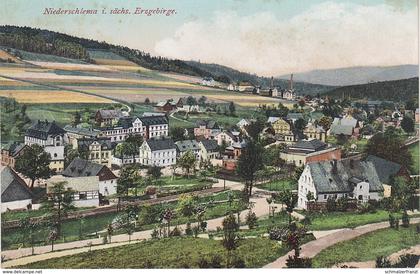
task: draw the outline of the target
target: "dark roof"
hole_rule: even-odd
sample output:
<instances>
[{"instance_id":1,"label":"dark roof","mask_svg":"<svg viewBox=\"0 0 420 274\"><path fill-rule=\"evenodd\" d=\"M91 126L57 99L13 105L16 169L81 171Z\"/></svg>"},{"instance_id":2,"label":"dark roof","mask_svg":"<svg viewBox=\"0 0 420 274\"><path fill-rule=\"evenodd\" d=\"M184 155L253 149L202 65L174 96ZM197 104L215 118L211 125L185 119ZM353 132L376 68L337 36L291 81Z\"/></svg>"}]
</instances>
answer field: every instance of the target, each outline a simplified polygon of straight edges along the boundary
<instances>
[{"instance_id":1,"label":"dark roof","mask_svg":"<svg viewBox=\"0 0 420 274\"><path fill-rule=\"evenodd\" d=\"M308 141L306 140L301 140L294 144L289 147L289 149L306 150L310 152L318 151L321 150L325 149L328 145L325 143L317 139L313 139Z\"/></svg>"},{"instance_id":2,"label":"dark roof","mask_svg":"<svg viewBox=\"0 0 420 274\"><path fill-rule=\"evenodd\" d=\"M113 109L109 110L98 110L99 115L104 119L117 119L123 116L121 110L116 110Z\"/></svg>"},{"instance_id":3,"label":"dark roof","mask_svg":"<svg viewBox=\"0 0 420 274\"><path fill-rule=\"evenodd\" d=\"M26 147L29 148L29 146L28 146L23 143L13 142L13 143L6 145L3 149L8 151L10 156L15 157L20 151Z\"/></svg>"},{"instance_id":4,"label":"dark roof","mask_svg":"<svg viewBox=\"0 0 420 274\"><path fill-rule=\"evenodd\" d=\"M162 124L168 124L168 120L166 116L146 116L138 118L142 121L143 126L157 125Z\"/></svg>"},{"instance_id":5,"label":"dark roof","mask_svg":"<svg viewBox=\"0 0 420 274\"><path fill-rule=\"evenodd\" d=\"M366 161L371 162L375 167L380 180L383 183L389 183L390 180L392 176L394 176L400 171L402 167L400 164L393 162L387 160L373 155L369 155L366 159Z\"/></svg>"},{"instance_id":6,"label":"dark roof","mask_svg":"<svg viewBox=\"0 0 420 274\"><path fill-rule=\"evenodd\" d=\"M153 151L163 150L172 149L176 149L176 148L175 144L171 138L167 138L161 139L151 138L146 141L152 152Z\"/></svg>"},{"instance_id":7,"label":"dark roof","mask_svg":"<svg viewBox=\"0 0 420 274\"><path fill-rule=\"evenodd\" d=\"M56 121L50 122L46 121L48 120L42 121L39 120L33 124L26 132L26 136L32 137L34 138L46 140L48 137L48 135L56 136L57 135L61 135L65 133L65 131L54 122Z\"/></svg>"},{"instance_id":8,"label":"dark roof","mask_svg":"<svg viewBox=\"0 0 420 274\"><path fill-rule=\"evenodd\" d=\"M286 117L286 119L290 120L294 120L303 119L303 114L301 113L288 113Z\"/></svg>"},{"instance_id":9,"label":"dark roof","mask_svg":"<svg viewBox=\"0 0 420 274\"><path fill-rule=\"evenodd\" d=\"M14 171L9 167L4 167L1 171L1 200L3 203L8 202L31 199L33 198L33 194L27 185L21 177Z\"/></svg>"},{"instance_id":10,"label":"dark roof","mask_svg":"<svg viewBox=\"0 0 420 274\"><path fill-rule=\"evenodd\" d=\"M99 164L92 162L79 158L75 158L62 173L63 176L70 177L80 177L93 176L97 176L104 166L104 165Z\"/></svg>"},{"instance_id":11,"label":"dark roof","mask_svg":"<svg viewBox=\"0 0 420 274\"><path fill-rule=\"evenodd\" d=\"M207 121L205 120L198 120L197 119L196 124L197 127L204 126L208 129L218 129L220 128L217 123L218 122L216 122L212 120Z\"/></svg>"},{"instance_id":12,"label":"dark roof","mask_svg":"<svg viewBox=\"0 0 420 274\"><path fill-rule=\"evenodd\" d=\"M92 128L73 127L70 125L66 125L63 129L67 132L73 133L86 136L95 137L101 133L100 131Z\"/></svg>"},{"instance_id":13,"label":"dark roof","mask_svg":"<svg viewBox=\"0 0 420 274\"><path fill-rule=\"evenodd\" d=\"M110 138L106 138L105 137L101 138L82 138L77 140L77 142L78 148L82 150L82 151L86 151L89 150L89 147L92 143L97 142L101 145L101 149L108 150L109 150L113 149L113 145Z\"/></svg>"},{"instance_id":14,"label":"dark roof","mask_svg":"<svg viewBox=\"0 0 420 274\"><path fill-rule=\"evenodd\" d=\"M179 141L175 142L176 147L179 152L184 152L189 150L193 151L195 150L199 150L199 146L196 140L182 140L184 141Z\"/></svg>"},{"instance_id":15,"label":"dark roof","mask_svg":"<svg viewBox=\"0 0 420 274\"><path fill-rule=\"evenodd\" d=\"M339 135L341 134L349 136L353 134L353 129L354 127L350 125L341 125L335 124L337 125L332 125L330 130L330 134L333 135Z\"/></svg>"},{"instance_id":16,"label":"dark roof","mask_svg":"<svg viewBox=\"0 0 420 274\"><path fill-rule=\"evenodd\" d=\"M354 187L354 183L364 180L369 183L371 192L379 191L383 190L383 188L374 165L371 162L346 159L345 160L333 161L314 162L308 164L317 193L333 193L352 192ZM336 163L336 171L334 171L334 163Z\"/></svg>"},{"instance_id":17,"label":"dark roof","mask_svg":"<svg viewBox=\"0 0 420 274\"><path fill-rule=\"evenodd\" d=\"M133 126L132 125L134 119L131 117L121 117L118 121L116 127L122 127L123 129L127 129Z\"/></svg>"},{"instance_id":18,"label":"dark roof","mask_svg":"<svg viewBox=\"0 0 420 274\"><path fill-rule=\"evenodd\" d=\"M206 139L201 141L202 145L204 146L207 151L214 151L218 149L218 145L216 140L208 140Z\"/></svg>"}]
</instances>

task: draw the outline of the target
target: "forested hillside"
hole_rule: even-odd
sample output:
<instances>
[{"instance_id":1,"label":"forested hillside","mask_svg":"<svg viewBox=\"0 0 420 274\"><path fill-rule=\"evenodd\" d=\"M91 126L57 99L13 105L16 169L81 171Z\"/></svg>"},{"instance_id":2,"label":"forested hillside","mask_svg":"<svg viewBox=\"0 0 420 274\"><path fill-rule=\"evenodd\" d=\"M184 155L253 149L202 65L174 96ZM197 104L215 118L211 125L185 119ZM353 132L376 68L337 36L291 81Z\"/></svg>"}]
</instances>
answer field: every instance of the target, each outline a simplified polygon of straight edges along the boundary
<instances>
[{"instance_id":1,"label":"forested hillside","mask_svg":"<svg viewBox=\"0 0 420 274\"><path fill-rule=\"evenodd\" d=\"M379 82L366 84L340 87L326 93L325 95L328 95L337 98L364 99L377 100L403 101L407 101L409 99L418 97L419 87L418 89L419 81L418 77L413 78L400 80Z\"/></svg>"}]
</instances>

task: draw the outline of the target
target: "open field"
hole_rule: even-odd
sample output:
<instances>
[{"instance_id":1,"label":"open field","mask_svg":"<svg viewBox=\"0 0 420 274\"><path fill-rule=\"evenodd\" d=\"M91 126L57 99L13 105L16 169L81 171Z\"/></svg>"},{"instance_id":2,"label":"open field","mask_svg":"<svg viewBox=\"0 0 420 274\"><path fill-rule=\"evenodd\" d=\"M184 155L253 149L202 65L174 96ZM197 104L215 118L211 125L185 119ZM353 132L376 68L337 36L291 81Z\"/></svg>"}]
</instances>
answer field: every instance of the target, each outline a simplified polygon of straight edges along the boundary
<instances>
[{"instance_id":1,"label":"open field","mask_svg":"<svg viewBox=\"0 0 420 274\"><path fill-rule=\"evenodd\" d=\"M411 169L412 174L419 175L420 173L420 157L419 144L417 141L417 143L410 146L409 149L410 152L412 156L413 162L410 169Z\"/></svg>"},{"instance_id":2,"label":"open field","mask_svg":"<svg viewBox=\"0 0 420 274\"><path fill-rule=\"evenodd\" d=\"M4 50L0 49L0 59L7 60L11 60L16 63L21 63L21 61L19 60L14 56L8 53Z\"/></svg>"},{"instance_id":3,"label":"open field","mask_svg":"<svg viewBox=\"0 0 420 274\"><path fill-rule=\"evenodd\" d=\"M368 233L351 240L339 243L320 252L313 260L313 266L325 268L330 267L336 264L346 262L360 262L374 260L379 256L386 256L403 249L420 244L420 239L419 235L416 231L415 225L412 225L408 228L400 227L399 230L388 228Z\"/></svg>"},{"instance_id":4,"label":"open field","mask_svg":"<svg viewBox=\"0 0 420 274\"><path fill-rule=\"evenodd\" d=\"M65 91L45 90L0 90L0 96L14 98L20 103L29 103L33 104L40 103L110 103L113 101L111 100L95 96L74 92Z\"/></svg>"},{"instance_id":5,"label":"open field","mask_svg":"<svg viewBox=\"0 0 420 274\"><path fill-rule=\"evenodd\" d=\"M199 268L198 262L202 258L210 262L214 256L219 256L221 260L220 267L226 267L226 253L220 241L205 239L182 237L175 237L173 238L146 241L121 247L117 247L69 256L41 261L24 266L21 268L73 268L77 269L82 268ZM266 239L246 239L240 241L235 254L244 261L245 267L250 268L260 267L272 261L286 252L277 242ZM111 260L104 260L104 258L114 258Z\"/></svg>"}]
</instances>

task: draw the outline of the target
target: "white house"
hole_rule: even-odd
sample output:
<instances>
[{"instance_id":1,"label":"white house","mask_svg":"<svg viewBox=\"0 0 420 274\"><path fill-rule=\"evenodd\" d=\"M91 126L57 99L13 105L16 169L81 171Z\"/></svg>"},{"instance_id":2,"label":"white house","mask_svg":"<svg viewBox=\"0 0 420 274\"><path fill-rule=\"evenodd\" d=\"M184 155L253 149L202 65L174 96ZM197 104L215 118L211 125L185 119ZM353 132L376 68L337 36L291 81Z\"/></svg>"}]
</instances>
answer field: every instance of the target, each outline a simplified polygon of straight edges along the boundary
<instances>
[{"instance_id":1,"label":"white house","mask_svg":"<svg viewBox=\"0 0 420 274\"><path fill-rule=\"evenodd\" d=\"M80 158L75 158L61 174L65 177L73 178L82 177L98 177L98 189L99 193L105 196L116 194L117 188L117 180L118 178L107 166L88 161Z\"/></svg>"},{"instance_id":2,"label":"white house","mask_svg":"<svg viewBox=\"0 0 420 274\"><path fill-rule=\"evenodd\" d=\"M345 160L316 162L310 163L306 165L298 181L298 208L307 209L307 195L310 191L314 196L317 202L325 202L330 198L337 199L343 197L352 198L364 203L370 200L379 200L382 198L383 188L374 165L372 162L361 161L346 159Z\"/></svg>"},{"instance_id":3,"label":"white house","mask_svg":"<svg viewBox=\"0 0 420 274\"><path fill-rule=\"evenodd\" d=\"M239 137L234 135L232 132L228 131L224 131L217 134L214 139L218 142L217 143L219 146L223 144L224 143L228 145L229 146L233 144L234 143L239 141Z\"/></svg>"},{"instance_id":4,"label":"white house","mask_svg":"<svg viewBox=\"0 0 420 274\"><path fill-rule=\"evenodd\" d=\"M191 151L195 156L198 161L200 158L200 153L201 151L198 142L195 140L182 140L184 141L179 141L175 142L176 148L178 155L178 157L182 157L187 151Z\"/></svg>"},{"instance_id":5,"label":"white house","mask_svg":"<svg viewBox=\"0 0 420 274\"><path fill-rule=\"evenodd\" d=\"M140 163L147 166L153 166L153 165L162 167L174 165L176 164L176 148L175 144L171 138L152 138L145 141L142 145L139 150L140 159Z\"/></svg>"},{"instance_id":6,"label":"white house","mask_svg":"<svg viewBox=\"0 0 420 274\"><path fill-rule=\"evenodd\" d=\"M201 151L200 154L200 160L202 161L206 161L216 159L219 154L219 148L216 140L202 140L201 142L200 140L199 146Z\"/></svg>"},{"instance_id":7,"label":"white house","mask_svg":"<svg viewBox=\"0 0 420 274\"><path fill-rule=\"evenodd\" d=\"M27 209L31 208L33 195L32 192L22 178L11 168L6 166L0 170L1 177L1 212L4 212L8 210L16 210Z\"/></svg>"},{"instance_id":8,"label":"white house","mask_svg":"<svg viewBox=\"0 0 420 274\"><path fill-rule=\"evenodd\" d=\"M215 82L216 83L212 77L204 77L202 80L201 84L205 86L211 86L211 87L215 86Z\"/></svg>"},{"instance_id":9,"label":"white house","mask_svg":"<svg viewBox=\"0 0 420 274\"><path fill-rule=\"evenodd\" d=\"M54 122L44 121L39 120L31 126L25 133L25 145L32 146L30 145L36 144L44 148L44 151L50 154L51 157L50 166L51 169L57 172L61 172L64 168L64 137L66 132Z\"/></svg>"}]
</instances>

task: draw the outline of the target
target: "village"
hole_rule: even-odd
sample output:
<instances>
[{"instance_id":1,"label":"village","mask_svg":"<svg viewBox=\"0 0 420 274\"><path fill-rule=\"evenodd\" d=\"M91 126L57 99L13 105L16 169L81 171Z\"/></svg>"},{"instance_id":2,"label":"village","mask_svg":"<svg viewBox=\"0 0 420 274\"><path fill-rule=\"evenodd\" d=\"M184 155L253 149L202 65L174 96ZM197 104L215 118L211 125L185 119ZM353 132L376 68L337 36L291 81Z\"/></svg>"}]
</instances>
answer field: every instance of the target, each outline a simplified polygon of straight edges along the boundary
<instances>
[{"instance_id":1,"label":"village","mask_svg":"<svg viewBox=\"0 0 420 274\"><path fill-rule=\"evenodd\" d=\"M169 98L154 103L154 111L133 116L128 108L100 109L90 115L90 123L82 125L79 111L74 113L72 123L62 127L53 120L37 120L25 131L23 143L13 142L1 149L2 218L2 261L13 266L36 262L41 254L73 248L76 254L87 246L105 246L114 242L129 243L133 240L168 238L182 235L211 238L221 237L222 218L232 216L242 237L255 236L287 243L285 236L291 233L299 239L296 246L276 252L266 263L266 267L285 267L287 255L294 254L289 260L307 267L312 265L309 258L299 258L297 251L302 243L316 242L319 237L337 237L337 230L367 225L375 229L398 226L409 227L410 219L413 224L420 222L419 204L418 169L407 147L419 142L419 109L412 106L385 101L367 101L351 102L344 97L340 100L321 96L297 95L294 89L292 74L286 91L276 87L258 87L249 82L231 83L225 88L231 92L250 93L280 98L279 105L260 105L256 110L260 115L254 119L235 116L235 102L228 104L229 115L236 117L237 123L229 127L223 126L218 120L196 119L191 127L171 127L169 117L181 120L216 112L214 105L205 98L189 96L175 100ZM205 77L200 85L215 86L214 79ZM214 262L199 262L208 267L217 267L217 257ZM237 258L236 264L228 263L235 267L250 263ZM300 226L291 231L290 222ZM305 253L305 248L301 254L312 257L317 254ZM292 108L285 107L282 102L292 103Z\"/></svg>"}]
</instances>

